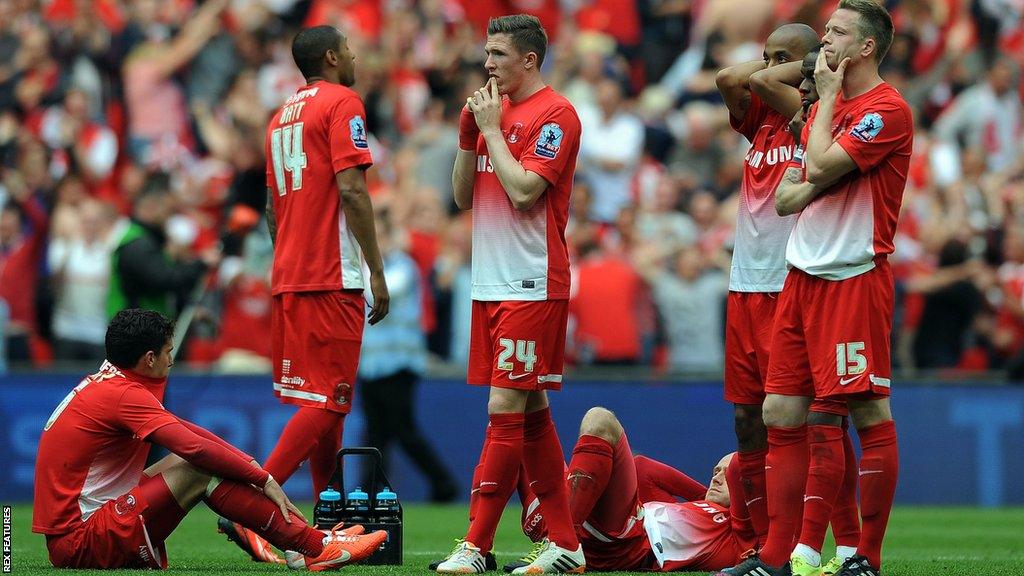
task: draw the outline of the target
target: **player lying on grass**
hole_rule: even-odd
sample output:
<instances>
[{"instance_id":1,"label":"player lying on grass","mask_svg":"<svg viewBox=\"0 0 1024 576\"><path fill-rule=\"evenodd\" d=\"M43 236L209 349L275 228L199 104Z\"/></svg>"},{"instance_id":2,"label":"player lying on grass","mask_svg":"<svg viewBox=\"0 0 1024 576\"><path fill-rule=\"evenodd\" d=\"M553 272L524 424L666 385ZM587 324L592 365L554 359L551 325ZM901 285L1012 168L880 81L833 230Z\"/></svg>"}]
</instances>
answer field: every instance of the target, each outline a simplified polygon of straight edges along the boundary
<instances>
[{"instance_id":1,"label":"player lying on grass","mask_svg":"<svg viewBox=\"0 0 1024 576\"><path fill-rule=\"evenodd\" d=\"M713 570L736 564L756 540L743 498L730 499L730 491L739 491L739 467L733 453L726 455L716 465L708 487L667 465L632 453L624 429L613 413L602 407L589 409L581 422L580 433L566 474L574 525L588 561L588 570L607 571L668 571ZM543 518L535 513L535 498L528 490L529 482L520 482L525 510L523 522L524 533L534 541L543 541L546 529Z\"/></svg>"},{"instance_id":2,"label":"player lying on grass","mask_svg":"<svg viewBox=\"0 0 1024 576\"><path fill-rule=\"evenodd\" d=\"M98 372L82 380L56 408L45 425L37 452L32 531L46 535L50 562L58 568L167 568L165 541L191 508L203 500L215 513L243 525L281 549L301 551L306 569L314 571L333 569L367 558L387 537L383 531L361 536L332 531L325 533L309 526L272 476L246 454L201 427L174 416L161 405L172 361L172 323L157 312L132 309L119 312L108 326L105 342L107 360ZM144 470L151 444L161 445L173 453Z\"/></svg>"}]
</instances>

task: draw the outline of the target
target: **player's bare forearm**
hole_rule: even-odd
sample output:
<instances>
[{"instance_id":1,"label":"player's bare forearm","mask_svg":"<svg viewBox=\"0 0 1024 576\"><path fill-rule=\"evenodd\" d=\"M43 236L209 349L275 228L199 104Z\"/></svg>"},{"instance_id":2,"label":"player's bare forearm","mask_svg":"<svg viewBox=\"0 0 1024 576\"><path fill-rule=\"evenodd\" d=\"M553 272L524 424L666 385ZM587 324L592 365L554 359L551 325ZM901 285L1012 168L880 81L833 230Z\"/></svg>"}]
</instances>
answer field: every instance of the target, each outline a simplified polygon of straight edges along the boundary
<instances>
[{"instance_id":1,"label":"player's bare forearm","mask_svg":"<svg viewBox=\"0 0 1024 576\"><path fill-rule=\"evenodd\" d=\"M815 198L820 191L818 187L803 179L802 169L795 167L791 167L786 169L782 179L775 192L775 206L778 216L787 216L801 211Z\"/></svg>"},{"instance_id":2,"label":"player's bare forearm","mask_svg":"<svg viewBox=\"0 0 1024 576\"><path fill-rule=\"evenodd\" d=\"M359 245L371 274L383 274L383 262L377 241L372 204L362 174L362 170L358 168L353 168L338 174L337 179L342 202L342 207L348 226ZM352 170L359 170L358 178L342 177Z\"/></svg>"},{"instance_id":3,"label":"player's bare forearm","mask_svg":"<svg viewBox=\"0 0 1024 576\"><path fill-rule=\"evenodd\" d=\"M513 157L500 130L493 129L482 132L486 142L491 164L498 179L513 205L518 210L523 211L531 209L548 186L548 182L538 175L528 171Z\"/></svg>"},{"instance_id":4,"label":"player's bare forearm","mask_svg":"<svg viewBox=\"0 0 1024 576\"><path fill-rule=\"evenodd\" d=\"M473 186L475 177L476 165L477 160L475 151L459 150L457 156L453 170L452 176L453 194L456 205L460 210L468 210L472 209L473 199Z\"/></svg>"},{"instance_id":5,"label":"player's bare forearm","mask_svg":"<svg viewBox=\"0 0 1024 576\"><path fill-rule=\"evenodd\" d=\"M792 117L801 107L800 94L797 89L802 79L801 69L802 61L794 61L763 69L752 74L749 80L750 89L772 108L787 118Z\"/></svg>"},{"instance_id":6,"label":"player's bare forearm","mask_svg":"<svg viewBox=\"0 0 1024 576\"><path fill-rule=\"evenodd\" d=\"M715 77L716 84L732 116L738 120L743 120L750 103L750 90L749 81L752 74L765 69L766 65L762 59L739 64L720 70Z\"/></svg>"},{"instance_id":7,"label":"player's bare forearm","mask_svg":"<svg viewBox=\"0 0 1024 576\"><path fill-rule=\"evenodd\" d=\"M839 180L842 176L856 168L856 164L845 150L838 144L833 141L831 130L835 104L835 97L829 98L822 97L819 101L816 115L809 131L805 154L806 180L823 189Z\"/></svg>"},{"instance_id":8,"label":"player's bare forearm","mask_svg":"<svg viewBox=\"0 0 1024 576\"><path fill-rule=\"evenodd\" d=\"M266 192L267 201L265 210L269 234L273 246L276 244L276 231L277 229L275 213L273 207L273 196L272 198L273 190L269 187L267 187Z\"/></svg>"}]
</instances>

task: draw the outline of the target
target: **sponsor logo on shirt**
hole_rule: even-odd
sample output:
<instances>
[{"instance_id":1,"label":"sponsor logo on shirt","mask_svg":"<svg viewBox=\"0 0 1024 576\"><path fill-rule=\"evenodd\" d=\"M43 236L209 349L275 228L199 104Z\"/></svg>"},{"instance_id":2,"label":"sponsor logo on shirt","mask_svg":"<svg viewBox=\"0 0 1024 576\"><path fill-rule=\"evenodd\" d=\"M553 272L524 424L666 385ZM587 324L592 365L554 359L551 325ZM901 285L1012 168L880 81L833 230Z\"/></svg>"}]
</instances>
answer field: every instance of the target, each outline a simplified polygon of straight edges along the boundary
<instances>
[{"instance_id":1,"label":"sponsor logo on shirt","mask_svg":"<svg viewBox=\"0 0 1024 576\"><path fill-rule=\"evenodd\" d=\"M354 147L360 149L368 149L368 143L366 133L365 123L361 116L356 115L349 121L350 135Z\"/></svg>"},{"instance_id":2,"label":"sponsor logo on shirt","mask_svg":"<svg viewBox=\"0 0 1024 576\"><path fill-rule=\"evenodd\" d=\"M493 173L494 171L493 167L491 163L488 155L478 155L477 159L476 168L476 172L481 172Z\"/></svg>"},{"instance_id":3,"label":"sponsor logo on shirt","mask_svg":"<svg viewBox=\"0 0 1024 576\"><path fill-rule=\"evenodd\" d=\"M557 123L549 123L542 126L540 137L536 143L535 152L538 156L550 159L554 159L560 149L564 133Z\"/></svg>"},{"instance_id":4,"label":"sponsor logo on shirt","mask_svg":"<svg viewBox=\"0 0 1024 576\"><path fill-rule=\"evenodd\" d=\"M772 166L789 161L793 156L793 148L789 145L775 147L767 151L756 151L752 149L749 151L745 159L748 165L755 169L759 169L764 165Z\"/></svg>"},{"instance_id":5,"label":"sponsor logo on shirt","mask_svg":"<svg viewBox=\"0 0 1024 576\"><path fill-rule=\"evenodd\" d=\"M804 146L800 145L796 147L793 153L793 160L801 164L801 166L804 162L804 155L805 151Z\"/></svg>"},{"instance_id":6,"label":"sponsor logo on shirt","mask_svg":"<svg viewBox=\"0 0 1024 576\"><path fill-rule=\"evenodd\" d=\"M870 112L865 115L850 131L850 136L865 142L870 142L878 135L884 126L882 118L878 113Z\"/></svg>"}]
</instances>

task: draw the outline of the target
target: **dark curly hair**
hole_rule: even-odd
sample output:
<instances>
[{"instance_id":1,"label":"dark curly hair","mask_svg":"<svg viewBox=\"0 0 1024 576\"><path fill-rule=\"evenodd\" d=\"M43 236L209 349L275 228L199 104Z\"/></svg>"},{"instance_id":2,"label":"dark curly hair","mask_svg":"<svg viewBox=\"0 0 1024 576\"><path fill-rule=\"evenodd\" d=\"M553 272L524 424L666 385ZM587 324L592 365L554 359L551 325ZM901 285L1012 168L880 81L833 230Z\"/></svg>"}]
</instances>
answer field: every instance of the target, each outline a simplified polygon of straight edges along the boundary
<instances>
[{"instance_id":1,"label":"dark curly hair","mask_svg":"<svg viewBox=\"0 0 1024 576\"><path fill-rule=\"evenodd\" d=\"M131 369L138 363L139 359L149 351L159 353L162 348L173 337L174 323L163 315L154 311L138 309L126 309L118 312L108 326L105 337L105 350L107 360L120 368Z\"/></svg>"}]
</instances>

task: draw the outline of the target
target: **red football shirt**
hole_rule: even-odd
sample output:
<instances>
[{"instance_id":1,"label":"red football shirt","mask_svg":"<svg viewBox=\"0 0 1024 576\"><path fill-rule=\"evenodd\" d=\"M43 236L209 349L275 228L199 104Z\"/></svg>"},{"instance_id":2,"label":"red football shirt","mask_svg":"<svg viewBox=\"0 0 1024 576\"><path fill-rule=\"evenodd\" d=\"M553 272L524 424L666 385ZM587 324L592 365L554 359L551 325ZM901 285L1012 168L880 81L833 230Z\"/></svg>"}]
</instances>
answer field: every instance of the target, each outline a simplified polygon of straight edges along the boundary
<instances>
[{"instance_id":1,"label":"red football shirt","mask_svg":"<svg viewBox=\"0 0 1024 576\"><path fill-rule=\"evenodd\" d=\"M548 86L521 102L513 104L505 97L500 127L512 155L526 170L542 176L550 184L531 209L523 211L515 209L494 171L483 135L478 138L476 171L473 192L472 299L482 301L521 301L564 300L569 298L570 273L565 231L569 213L569 201L580 143L581 125L575 110L569 101Z\"/></svg>"},{"instance_id":2,"label":"red football shirt","mask_svg":"<svg viewBox=\"0 0 1024 576\"><path fill-rule=\"evenodd\" d=\"M46 423L39 444L36 464L32 531L45 534L63 534L73 530L106 502L127 492L138 484L144 470L150 446L144 439L162 426L178 423L178 419L161 406L167 379L153 379L134 374L128 375L106 361L100 371L84 379L56 408Z\"/></svg>"},{"instance_id":3,"label":"red football shirt","mask_svg":"<svg viewBox=\"0 0 1024 576\"><path fill-rule=\"evenodd\" d=\"M786 244L796 220L795 216L780 217L774 207L775 191L793 154L794 140L788 129L789 120L765 104L757 95L752 93L750 105L742 121L730 115L731 126L750 141L751 145L746 155L739 200L729 290L741 292L781 292L788 271L785 258Z\"/></svg>"},{"instance_id":4,"label":"red football shirt","mask_svg":"<svg viewBox=\"0 0 1024 576\"><path fill-rule=\"evenodd\" d=\"M353 167L368 167L373 164L367 138L364 107L358 95L346 87L321 80L299 89L271 119L266 136L267 182L272 198L277 227L272 280L272 293L356 289L364 288L361 251L346 223L335 178L337 173Z\"/></svg>"},{"instance_id":5,"label":"red football shirt","mask_svg":"<svg viewBox=\"0 0 1024 576\"><path fill-rule=\"evenodd\" d=\"M894 87L884 82L863 94L847 100L842 94L837 96L831 130L833 141L844 149L858 166L811 201L799 215L787 248L787 262L805 272L829 280L844 280L874 269L874 259L891 253L909 167L913 141L913 121L910 108ZM814 104L803 132L805 142L818 111L818 104ZM802 153L793 158L803 164Z\"/></svg>"}]
</instances>

